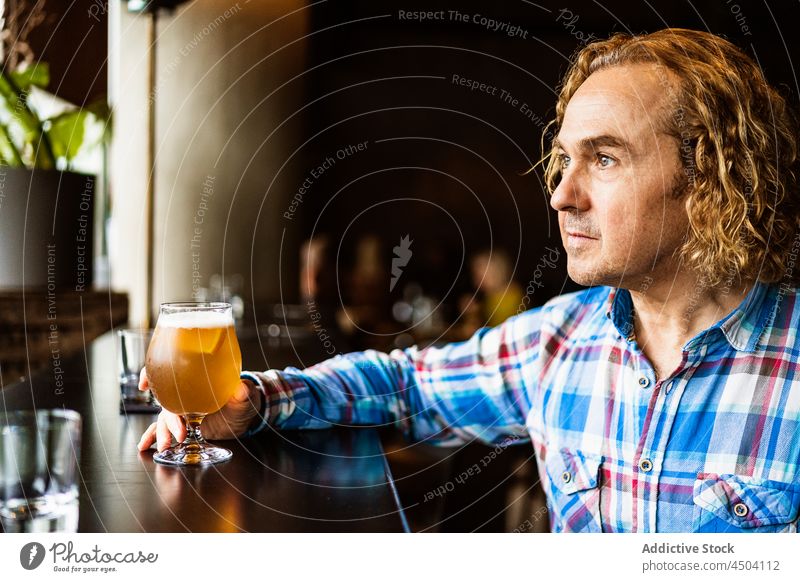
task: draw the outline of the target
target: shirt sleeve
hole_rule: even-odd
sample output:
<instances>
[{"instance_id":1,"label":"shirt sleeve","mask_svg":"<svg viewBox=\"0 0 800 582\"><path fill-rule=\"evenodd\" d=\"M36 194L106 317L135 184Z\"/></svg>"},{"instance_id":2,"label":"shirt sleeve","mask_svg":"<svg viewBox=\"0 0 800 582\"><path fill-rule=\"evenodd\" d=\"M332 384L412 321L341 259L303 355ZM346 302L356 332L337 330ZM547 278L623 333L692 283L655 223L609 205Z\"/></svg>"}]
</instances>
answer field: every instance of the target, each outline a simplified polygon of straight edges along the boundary
<instances>
[{"instance_id":1,"label":"shirt sleeve","mask_svg":"<svg viewBox=\"0 0 800 582\"><path fill-rule=\"evenodd\" d=\"M278 429L325 428L336 425L397 426L409 439L443 445L456 445L476 439L495 445L513 439L529 440L524 422L531 407L531 395L523 374L524 366L528 366L528 373L538 351L541 310L531 310L508 320L495 328L481 328L467 341L423 349L412 348L384 353L373 350L340 355L303 370L292 367L280 371L246 372L241 376L256 383L265 393L263 412L260 421L247 432L252 435L270 425Z\"/></svg>"}]
</instances>

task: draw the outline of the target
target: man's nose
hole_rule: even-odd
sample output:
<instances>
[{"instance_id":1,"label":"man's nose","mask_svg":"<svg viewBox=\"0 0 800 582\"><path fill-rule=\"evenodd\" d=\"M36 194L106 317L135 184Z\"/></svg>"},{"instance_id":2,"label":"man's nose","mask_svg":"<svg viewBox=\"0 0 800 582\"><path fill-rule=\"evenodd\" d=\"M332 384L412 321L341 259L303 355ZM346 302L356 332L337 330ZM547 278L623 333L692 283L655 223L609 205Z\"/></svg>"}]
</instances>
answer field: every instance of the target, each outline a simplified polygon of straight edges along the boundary
<instances>
[{"instance_id":1,"label":"man's nose","mask_svg":"<svg viewBox=\"0 0 800 582\"><path fill-rule=\"evenodd\" d=\"M586 189L582 180L576 169L569 169L561 173L561 178L551 197L550 205L557 211L567 211L571 210L586 211L589 207L589 200Z\"/></svg>"}]
</instances>

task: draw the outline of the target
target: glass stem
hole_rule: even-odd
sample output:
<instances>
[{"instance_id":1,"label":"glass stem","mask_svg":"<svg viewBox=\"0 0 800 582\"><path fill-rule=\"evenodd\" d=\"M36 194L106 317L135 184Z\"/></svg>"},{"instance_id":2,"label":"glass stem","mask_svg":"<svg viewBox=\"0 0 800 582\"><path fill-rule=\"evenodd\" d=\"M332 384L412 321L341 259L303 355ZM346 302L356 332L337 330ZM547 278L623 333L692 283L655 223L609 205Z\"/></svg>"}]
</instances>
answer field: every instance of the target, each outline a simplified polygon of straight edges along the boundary
<instances>
[{"instance_id":1,"label":"glass stem","mask_svg":"<svg viewBox=\"0 0 800 582\"><path fill-rule=\"evenodd\" d=\"M188 452L199 452L206 444L206 442L201 434L200 427L205 415L186 415L185 418L187 433L186 438L183 444Z\"/></svg>"}]
</instances>

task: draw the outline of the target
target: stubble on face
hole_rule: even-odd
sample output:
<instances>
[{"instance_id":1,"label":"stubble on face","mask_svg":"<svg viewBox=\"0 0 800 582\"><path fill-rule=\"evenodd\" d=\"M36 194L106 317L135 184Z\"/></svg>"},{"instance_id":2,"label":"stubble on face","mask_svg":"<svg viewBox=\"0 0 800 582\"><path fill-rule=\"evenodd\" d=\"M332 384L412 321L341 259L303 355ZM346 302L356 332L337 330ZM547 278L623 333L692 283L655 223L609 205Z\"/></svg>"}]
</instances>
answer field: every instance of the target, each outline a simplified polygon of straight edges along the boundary
<instances>
[{"instance_id":1,"label":"stubble on face","mask_svg":"<svg viewBox=\"0 0 800 582\"><path fill-rule=\"evenodd\" d=\"M630 289L634 289L651 286L655 276L661 279L672 277L682 266L680 251L689 234L688 214L686 219L672 225L684 235L676 240L675 236L669 237L669 241L659 238L666 227L653 229L653 237L660 242L649 252L638 252L636 240L632 240L625 248L630 252L622 268L617 258L604 255L599 263L589 272L577 269L573 272L569 267L572 263L568 262L568 274L577 283L586 286L604 285ZM603 243L601 232L588 216L578 213L567 213L564 218L563 230L583 232L596 237ZM684 207L690 184L682 170L677 170L672 178L671 185L666 191L663 197L665 204L673 205L675 201L682 201L680 205ZM638 250L650 249L652 245L641 244ZM642 242L647 238L639 237Z\"/></svg>"}]
</instances>

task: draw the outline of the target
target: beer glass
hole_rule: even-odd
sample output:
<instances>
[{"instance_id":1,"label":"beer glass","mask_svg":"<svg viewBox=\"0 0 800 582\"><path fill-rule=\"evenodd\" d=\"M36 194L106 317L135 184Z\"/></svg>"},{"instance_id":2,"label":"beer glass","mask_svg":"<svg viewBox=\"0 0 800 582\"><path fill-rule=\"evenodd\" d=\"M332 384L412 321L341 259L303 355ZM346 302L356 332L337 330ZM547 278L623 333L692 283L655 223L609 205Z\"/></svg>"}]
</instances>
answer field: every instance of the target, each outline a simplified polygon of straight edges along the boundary
<instances>
[{"instance_id":1,"label":"beer glass","mask_svg":"<svg viewBox=\"0 0 800 582\"><path fill-rule=\"evenodd\" d=\"M225 461L231 457L232 451L206 443L201 434L200 426L205 416L221 409L233 395L239 384L242 360L235 332L231 303L184 302L162 304L158 319L146 357L146 367L151 389L163 408L183 417L187 430L187 437L183 442L153 456L155 462L172 465L204 465Z\"/></svg>"}]
</instances>

